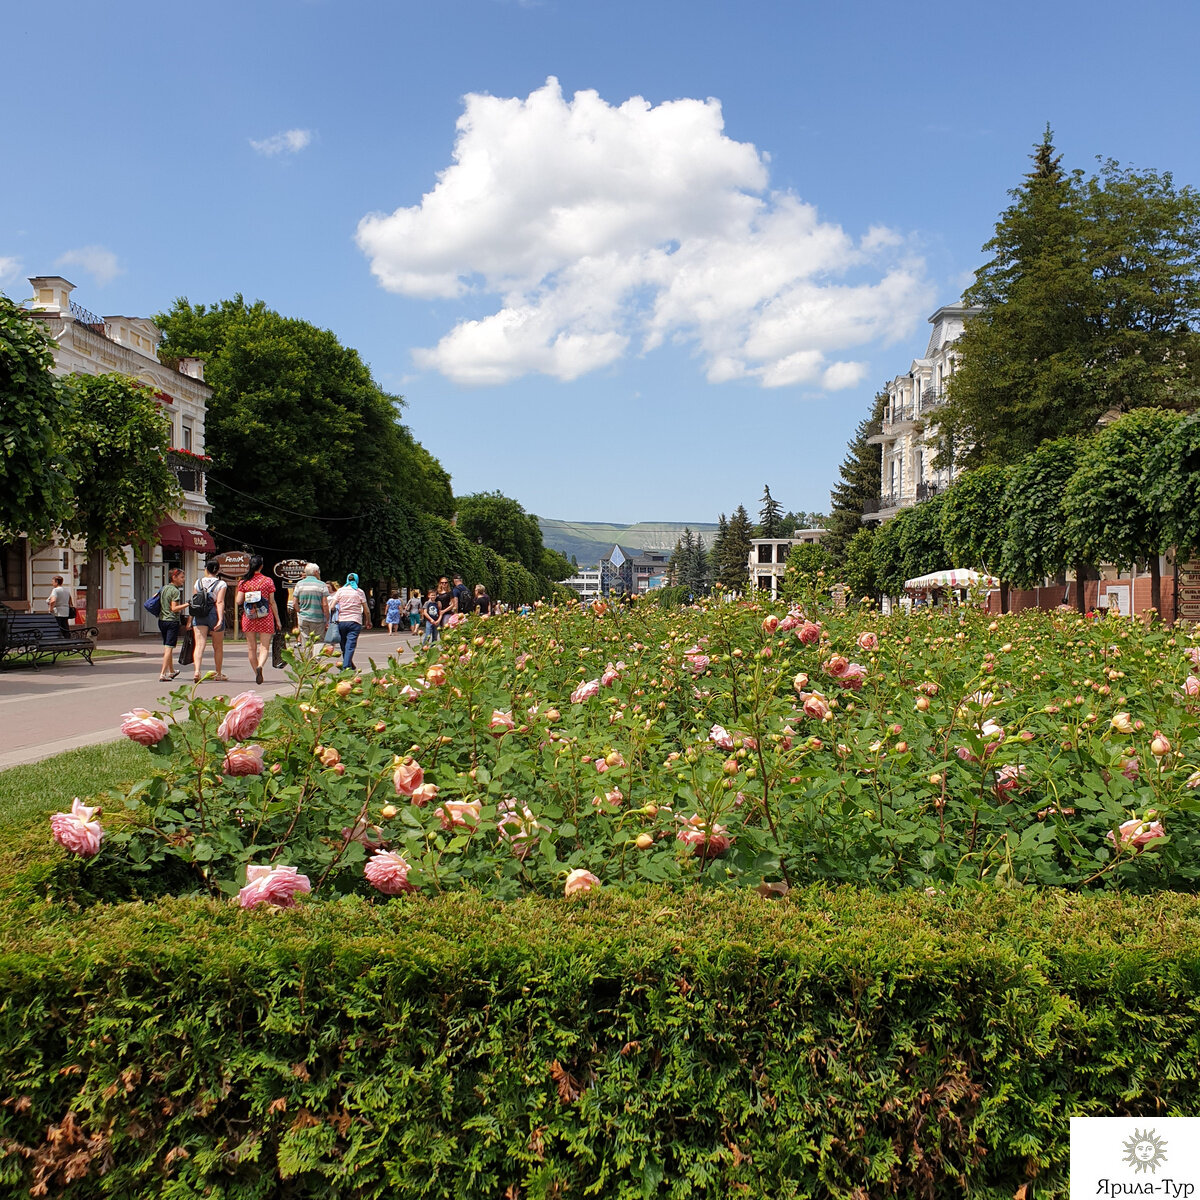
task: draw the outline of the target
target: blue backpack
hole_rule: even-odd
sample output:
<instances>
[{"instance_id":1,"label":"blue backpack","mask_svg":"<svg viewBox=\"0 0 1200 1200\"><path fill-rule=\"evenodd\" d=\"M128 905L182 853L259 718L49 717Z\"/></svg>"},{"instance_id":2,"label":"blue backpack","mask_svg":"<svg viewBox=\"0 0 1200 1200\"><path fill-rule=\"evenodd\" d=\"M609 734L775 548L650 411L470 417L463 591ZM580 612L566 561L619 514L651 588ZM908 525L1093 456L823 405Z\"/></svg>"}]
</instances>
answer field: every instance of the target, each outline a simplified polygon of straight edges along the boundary
<instances>
[{"instance_id":1,"label":"blue backpack","mask_svg":"<svg viewBox=\"0 0 1200 1200\"><path fill-rule=\"evenodd\" d=\"M161 590L142 604L144 609L156 617L161 618L162 611L161 594Z\"/></svg>"}]
</instances>

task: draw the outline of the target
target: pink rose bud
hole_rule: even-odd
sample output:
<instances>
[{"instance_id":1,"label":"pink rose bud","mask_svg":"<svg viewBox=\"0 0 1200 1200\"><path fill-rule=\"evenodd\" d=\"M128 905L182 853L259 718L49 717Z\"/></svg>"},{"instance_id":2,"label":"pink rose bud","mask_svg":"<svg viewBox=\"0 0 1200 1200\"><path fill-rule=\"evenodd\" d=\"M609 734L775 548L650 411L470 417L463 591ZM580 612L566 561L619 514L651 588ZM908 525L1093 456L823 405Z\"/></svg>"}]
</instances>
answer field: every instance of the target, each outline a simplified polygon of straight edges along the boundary
<instances>
[{"instance_id":1,"label":"pink rose bud","mask_svg":"<svg viewBox=\"0 0 1200 1200\"><path fill-rule=\"evenodd\" d=\"M435 662L426 670L425 677L429 684L435 686L441 686L445 684L447 679L446 672L443 666Z\"/></svg>"},{"instance_id":2,"label":"pink rose bud","mask_svg":"<svg viewBox=\"0 0 1200 1200\"><path fill-rule=\"evenodd\" d=\"M145 709L137 708L122 716L121 732L132 740L146 746L155 745L168 734L168 726L163 720L154 717Z\"/></svg>"},{"instance_id":3,"label":"pink rose bud","mask_svg":"<svg viewBox=\"0 0 1200 1200\"><path fill-rule=\"evenodd\" d=\"M762 630L768 634L776 632L780 624L778 616L773 615L768 615L762 622Z\"/></svg>"},{"instance_id":4,"label":"pink rose bud","mask_svg":"<svg viewBox=\"0 0 1200 1200\"><path fill-rule=\"evenodd\" d=\"M79 799L75 797L70 813L54 813L50 819L53 838L66 850L81 857L92 857L97 854L104 836L103 827L92 818L100 811L98 807L84 806Z\"/></svg>"},{"instance_id":5,"label":"pink rose bud","mask_svg":"<svg viewBox=\"0 0 1200 1200\"><path fill-rule=\"evenodd\" d=\"M1171 743L1158 731L1156 731L1151 743L1151 753L1157 757L1162 757L1170 753L1171 749Z\"/></svg>"},{"instance_id":6,"label":"pink rose bud","mask_svg":"<svg viewBox=\"0 0 1200 1200\"><path fill-rule=\"evenodd\" d=\"M423 768L410 755L394 763L393 781L396 794L412 796L424 783L424 777Z\"/></svg>"},{"instance_id":7,"label":"pink rose bud","mask_svg":"<svg viewBox=\"0 0 1200 1200\"><path fill-rule=\"evenodd\" d=\"M258 745L231 747L226 753L222 767L223 774L232 777L261 775L263 771L263 747Z\"/></svg>"},{"instance_id":8,"label":"pink rose bud","mask_svg":"<svg viewBox=\"0 0 1200 1200\"><path fill-rule=\"evenodd\" d=\"M571 898L577 895L583 894L600 887L601 882L599 878L590 872L581 868L572 870L567 876L564 889L565 898Z\"/></svg>"}]
</instances>

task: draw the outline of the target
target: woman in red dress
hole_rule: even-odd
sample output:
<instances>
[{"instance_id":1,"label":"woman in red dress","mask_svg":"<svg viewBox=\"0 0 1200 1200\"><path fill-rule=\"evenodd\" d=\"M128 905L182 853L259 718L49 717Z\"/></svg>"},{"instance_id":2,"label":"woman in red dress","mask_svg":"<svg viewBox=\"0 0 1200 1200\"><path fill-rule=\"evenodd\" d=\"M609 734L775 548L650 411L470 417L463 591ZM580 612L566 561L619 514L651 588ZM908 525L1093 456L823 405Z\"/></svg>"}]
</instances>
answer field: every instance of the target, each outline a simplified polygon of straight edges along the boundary
<instances>
[{"instance_id":1,"label":"woman in red dress","mask_svg":"<svg viewBox=\"0 0 1200 1200\"><path fill-rule=\"evenodd\" d=\"M269 658L272 637L276 630L282 628L275 602L275 585L271 579L262 574L263 559L259 554L250 557L248 574L238 583L236 601L242 608L241 627L246 636L249 662L258 684L263 683L263 668Z\"/></svg>"}]
</instances>

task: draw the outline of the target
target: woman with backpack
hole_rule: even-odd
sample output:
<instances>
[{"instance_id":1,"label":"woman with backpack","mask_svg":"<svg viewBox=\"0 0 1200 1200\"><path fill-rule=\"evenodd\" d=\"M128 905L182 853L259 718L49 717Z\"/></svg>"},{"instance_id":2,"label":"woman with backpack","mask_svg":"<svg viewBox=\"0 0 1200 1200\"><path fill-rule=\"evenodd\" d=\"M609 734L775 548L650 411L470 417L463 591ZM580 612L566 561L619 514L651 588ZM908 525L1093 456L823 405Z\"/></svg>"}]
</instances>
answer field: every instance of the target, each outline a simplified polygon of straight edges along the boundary
<instances>
[{"instance_id":1,"label":"woman with backpack","mask_svg":"<svg viewBox=\"0 0 1200 1200\"><path fill-rule=\"evenodd\" d=\"M203 673L201 663L207 641L211 636L215 669L214 680L224 682L228 680L223 671L224 608L227 584L220 576L220 564L215 560L209 560L205 565L205 575L196 580L189 605L195 642L193 661L194 682L199 682Z\"/></svg>"},{"instance_id":2,"label":"woman with backpack","mask_svg":"<svg viewBox=\"0 0 1200 1200\"><path fill-rule=\"evenodd\" d=\"M337 611L337 623L343 654L343 669L353 669L355 649L359 634L363 628L370 629L372 625L367 597L359 586L358 576L353 573L347 575L346 584L335 593L333 603Z\"/></svg>"},{"instance_id":3,"label":"woman with backpack","mask_svg":"<svg viewBox=\"0 0 1200 1200\"><path fill-rule=\"evenodd\" d=\"M251 555L246 576L238 583L236 602L242 609L241 627L246 636L249 662L258 684L263 683L263 668L269 660L272 637L282 626L274 599L275 583L262 573L263 559L261 555Z\"/></svg>"}]
</instances>

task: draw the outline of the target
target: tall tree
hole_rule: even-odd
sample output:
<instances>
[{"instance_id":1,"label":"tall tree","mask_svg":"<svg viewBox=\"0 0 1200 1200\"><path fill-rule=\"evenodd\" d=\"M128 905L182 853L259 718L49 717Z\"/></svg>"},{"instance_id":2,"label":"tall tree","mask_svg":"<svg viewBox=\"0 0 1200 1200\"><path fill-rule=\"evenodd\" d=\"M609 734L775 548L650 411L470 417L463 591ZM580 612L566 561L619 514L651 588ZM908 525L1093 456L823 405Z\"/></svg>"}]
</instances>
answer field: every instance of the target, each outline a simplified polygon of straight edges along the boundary
<instances>
[{"instance_id":1,"label":"tall tree","mask_svg":"<svg viewBox=\"0 0 1200 1200\"><path fill-rule=\"evenodd\" d=\"M71 377L72 402L64 437L64 456L70 464L74 496L62 525L64 531L86 540L88 563L86 624L95 625L98 607L97 571L104 562L125 561L124 547L134 542L155 542L159 523L182 499L181 489L165 458L170 445L170 425L149 388L126 376L108 375Z\"/></svg>"},{"instance_id":2,"label":"tall tree","mask_svg":"<svg viewBox=\"0 0 1200 1200\"><path fill-rule=\"evenodd\" d=\"M967 465L1015 460L1051 437L1086 435L1105 412L1147 406L1185 408L1193 404L1200 366L1200 192L1175 185L1169 173L1130 170L1110 160L1089 180L1080 172L1064 173L1048 132L1034 153L1034 166L996 226L996 234L984 249L993 253L964 295L964 303L981 306L957 343L960 365L948 384L948 402L935 417L944 445L938 461L945 466L956 452Z\"/></svg>"},{"instance_id":3,"label":"tall tree","mask_svg":"<svg viewBox=\"0 0 1200 1200\"><path fill-rule=\"evenodd\" d=\"M881 484L881 446L869 444L869 439L880 432L888 398L886 392L880 391L874 398L870 413L858 426L839 469L840 479L831 492L831 509L826 527L828 531L822 541L833 563L842 564L850 542L861 529L865 504L879 497Z\"/></svg>"},{"instance_id":4,"label":"tall tree","mask_svg":"<svg viewBox=\"0 0 1200 1200\"><path fill-rule=\"evenodd\" d=\"M52 372L53 360L50 341L40 323L8 298L0 294L0 537L13 538L24 532L37 541L55 532L69 504L71 489L61 456L61 439L68 416L68 395Z\"/></svg>"},{"instance_id":5,"label":"tall tree","mask_svg":"<svg viewBox=\"0 0 1200 1200\"><path fill-rule=\"evenodd\" d=\"M1175 425L1152 452L1148 468L1149 484L1146 501L1157 513L1163 523L1168 543L1176 545L1177 554L1182 558L1200 552L1200 413L1193 413Z\"/></svg>"},{"instance_id":6,"label":"tall tree","mask_svg":"<svg viewBox=\"0 0 1200 1200\"><path fill-rule=\"evenodd\" d=\"M357 352L342 345L330 331L278 314L261 303L247 304L240 295L212 306L193 305L183 298L155 320L164 334L163 357L196 356L206 358L206 379L215 389L206 416L206 451L214 458L209 499L215 508L211 523L228 538L268 549L289 549L314 556L328 554L343 537L347 522L381 501L403 502L448 518L454 511L448 476L399 421L402 400L379 389Z\"/></svg>"},{"instance_id":7,"label":"tall tree","mask_svg":"<svg viewBox=\"0 0 1200 1200\"><path fill-rule=\"evenodd\" d=\"M725 513L720 513L718 519L718 529L712 546L710 550L710 560L713 567L714 576L719 576L725 552L725 548L728 537L729 524Z\"/></svg>"},{"instance_id":8,"label":"tall tree","mask_svg":"<svg viewBox=\"0 0 1200 1200\"><path fill-rule=\"evenodd\" d=\"M721 557L716 566L718 581L723 588L729 591L744 592L748 584L747 568L752 542L752 527L745 507L739 504L730 518Z\"/></svg>"},{"instance_id":9,"label":"tall tree","mask_svg":"<svg viewBox=\"0 0 1200 1200\"><path fill-rule=\"evenodd\" d=\"M1078 579L1083 580L1084 564L1073 561L1066 535L1066 515L1063 503L1067 485L1079 462L1079 443L1074 439L1063 438L1045 442L1026 458L1013 466L1005 497L1008 512L1000 568L1001 576L1021 587L1038 587L1046 578L1060 575L1070 564L1075 566ZM1082 587L1076 589L1082 602Z\"/></svg>"},{"instance_id":10,"label":"tall tree","mask_svg":"<svg viewBox=\"0 0 1200 1200\"><path fill-rule=\"evenodd\" d=\"M878 597L878 586L875 563L872 552L877 527L873 525L861 527L845 548L839 575L840 581L846 585L850 597L859 600Z\"/></svg>"},{"instance_id":11,"label":"tall tree","mask_svg":"<svg viewBox=\"0 0 1200 1200\"><path fill-rule=\"evenodd\" d=\"M1088 312L1092 288L1086 264L1081 172L1064 173L1048 127L1022 185L1011 192L1013 203L1001 215L985 251L991 255L964 294L963 302L983 309L968 321L956 347L959 363L947 385L947 402L933 418L941 433L940 465L948 466L955 455L967 465L1015 460L1051 436L1083 432L1098 417L1078 352L1090 339Z\"/></svg>"},{"instance_id":12,"label":"tall tree","mask_svg":"<svg viewBox=\"0 0 1200 1200\"><path fill-rule=\"evenodd\" d=\"M761 501L762 506L760 510L758 532L757 536L764 538L777 538L783 536L784 530L782 519L783 510L779 502L772 497L768 485L764 485L764 491Z\"/></svg>"},{"instance_id":13,"label":"tall tree","mask_svg":"<svg viewBox=\"0 0 1200 1200\"><path fill-rule=\"evenodd\" d=\"M540 573L544 545L537 517L527 513L519 502L496 491L459 497L456 501L458 527L469 540L488 546L505 557L520 562L532 573Z\"/></svg>"},{"instance_id":14,"label":"tall tree","mask_svg":"<svg viewBox=\"0 0 1200 1200\"><path fill-rule=\"evenodd\" d=\"M1151 573L1151 606L1161 612L1160 554L1168 547L1169 529L1161 511L1146 500L1153 483L1150 470L1155 451L1182 419L1180 414L1160 409L1137 409L1110 423L1085 444L1077 469L1067 485L1063 506L1067 517L1066 539L1076 558L1094 562L1108 562L1130 569L1137 560L1146 559Z\"/></svg>"}]
</instances>

